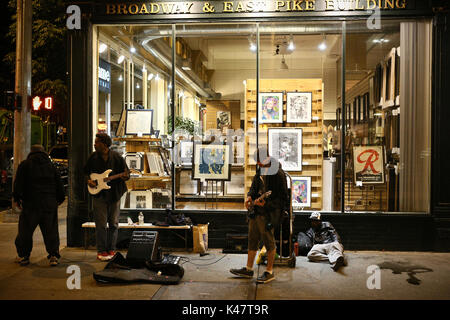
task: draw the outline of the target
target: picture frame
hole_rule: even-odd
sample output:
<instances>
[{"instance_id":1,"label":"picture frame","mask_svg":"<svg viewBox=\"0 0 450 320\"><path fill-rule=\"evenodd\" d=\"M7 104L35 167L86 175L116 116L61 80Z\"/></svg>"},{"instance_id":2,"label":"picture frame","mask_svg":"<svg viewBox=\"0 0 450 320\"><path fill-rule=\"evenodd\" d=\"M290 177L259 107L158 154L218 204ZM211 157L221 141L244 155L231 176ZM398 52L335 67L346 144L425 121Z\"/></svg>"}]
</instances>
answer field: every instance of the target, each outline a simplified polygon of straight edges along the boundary
<instances>
[{"instance_id":1,"label":"picture frame","mask_svg":"<svg viewBox=\"0 0 450 320\"><path fill-rule=\"evenodd\" d=\"M225 128L231 128L231 123L232 125L231 118L231 112L229 111L217 111L216 114L217 129L221 130L221 131Z\"/></svg>"},{"instance_id":2,"label":"picture frame","mask_svg":"<svg viewBox=\"0 0 450 320\"><path fill-rule=\"evenodd\" d=\"M150 173L156 174L159 176L163 176L165 175L165 171L163 161L159 152L151 151L153 152L146 152L146 156Z\"/></svg>"},{"instance_id":3,"label":"picture frame","mask_svg":"<svg viewBox=\"0 0 450 320\"><path fill-rule=\"evenodd\" d=\"M312 92L287 92L286 112L287 116L286 121L289 123L311 123L312 119Z\"/></svg>"},{"instance_id":4,"label":"picture frame","mask_svg":"<svg viewBox=\"0 0 450 320\"><path fill-rule=\"evenodd\" d=\"M152 192L149 190L133 190L129 192L130 194L130 209L151 209L153 208L152 201Z\"/></svg>"},{"instance_id":5,"label":"picture frame","mask_svg":"<svg viewBox=\"0 0 450 320\"><path fill-rule=\"evenodd\" d=\"M168 152L168 150L160 148L159 147L159 151L161 158L162 159L165 171L168 175L171 175L171 168L170 161L171 163L170 156L170 152Z\"/></svg>"},{"instance_id":6,"label":"picture frame","mask_svg":"<svg viewBox=\"0 0 450 320\"><path fill-rule=\"evenodd\" d=\"M180 195L197 195L198 193L198 181L196 180L192 180L192 171L190 170L181 170L180 173L180 187L179 191Z\"/></svg>"},{"instance_id":7,"label":"picture frame","mask_svg":"<svg viewBox=\"0 0 450 320\"><path fill-rule=\"evenodd\" d=\"M259 101L258 119L259 123L283 123L283 92L261 92L258 97Z\"/></svg>"},{"instance_id":8,"label":"picture frame","mask_svg":"<svg viewBox=\"0 0 450 320\"><path fill-rule=\"evenodd\" d=\"M126 109L126 118L125 131L125 135L151 135L153 130L152 124L153 120L153 109Z\"/></svg>"},{"instance_id":9,"label":"picture frame","mask_svg":"<svg viewBox=\"0 0 450 320\"><path fill-rule=\"evenodd\" d=\"M384 184L385 181L384 172L385 159L384 154L384 146L353 146L353 161L354 183L361 182L364 184Z\"/></svg>"},{"instance_id":10,"label":"picture frame","mask_svg":"<svg viewBox=\"0 0 450 320\"><path fill-rule=\"evenodd\" d=\"M275 157L281 164L284 171L302 171L302 128L268 128L268 143L269 155Z\"/></svg>"},{"instance_id":11,"label":"picture frame","mask_svg":"<svg viewBox=\"0 0 450 320\"><path fill-rule=\"evenodd\" d=\"M337 108L336 111L336 130L340 130L341 128L341 108Z\"/></svg>"},{"instance_id":12,"label":"picture frame","mask_svg":"<svg viewBox=\"0 0 450 320\"><path fill-rule=\"evenodd\" d=\"M242 171L233 171L231 174L231 180L226 182L225 181L224 191L224 195L227 196L244 196L245 190L245 177Z\"/></svg>"},{"instance_id":13,"label":"picture frame","mask_svg":"<svg viewBox=\"0 0 450 320\"><path fill-rule=\"evenodd\" d=\"M383 89L382 93L383 97L383 102L382 109L387 108L395 106L396 94L395 96L396 90L395 86L396 78L395 72L396 68L396 48L392 48L388 55L386 56L383 67Z\"/></svg>"},{"instance_id":14,"label":"picture frame","mask_svg":"<svg viewBox=\"0 0 450 320\"><path fill-rule=\"evenodd\" d=\"M126 109L124 108L121 113L119 120L119 121L115 134L116 137L120 137L124 135L125 133L125 123L126 113Z\"/></svg>"},{"instance_id":15,"label":"picture frame","mask_svg":"<svg viewBox=\"0 0 450 320\"><path fill-rule=\"evenodd\" d=\"M182 140L179 142L180 148L180 156L181 164L184 165L192 165L193 149L193 141L189 140Z\"/></svg>"},{"instance_id":16,"label":"picture frame","mask_svg":"<svg viewBox=\"0 0 450 320\"><path fill-rule=\"evenodd\" d=\"M297 176L293 176L292 179L291 189L292 209L298 209L307 207L311 207L311 177Z\"/></svg>"},{"instance_id":17,"label":"picture frame","mask_svg":"<svg viewBox=\"0 0 450 320\"><path fill-rule=\"evenodd\" d=\"M120 202L120 209L129 209L130 207L130 199L129 190L122 195Z\"/></svg>"},{"instance_id":18,"label":"picture frame","mask_svg":"<svg viewBox=\"0 0 450 320\"><path fill-rule=\"evenodd\" d=\"M231 144L209 144L201 142L194 142L193 149L192 179L197 180L221 180L230 181L231 177L231 165L232 163Z\"/></svg>"},{"instance_id":19,"label":"picture frame","mask_svg":"<svg viewBox=\"0 0 450 320\"><path fill-rule=\"evenodd\" d=\"M124 154L124 158L127 165L129 169L133 169L141 172L144 170L143 153L137 152L128 152Z\"/></svg>"}]
</instances>

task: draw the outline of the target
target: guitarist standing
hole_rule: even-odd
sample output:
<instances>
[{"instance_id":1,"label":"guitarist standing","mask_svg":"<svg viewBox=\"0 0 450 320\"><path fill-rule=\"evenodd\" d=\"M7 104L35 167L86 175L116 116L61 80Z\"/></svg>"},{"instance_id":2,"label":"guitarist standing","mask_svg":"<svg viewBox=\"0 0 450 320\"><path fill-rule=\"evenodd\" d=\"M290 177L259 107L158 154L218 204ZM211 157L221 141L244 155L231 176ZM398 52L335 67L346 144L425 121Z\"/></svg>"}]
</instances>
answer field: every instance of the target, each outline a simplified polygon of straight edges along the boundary
<instances>
[{"instance_id":1,"label":"guitarist standing","mask_svg":"<svg viewBox=\"0 0 450 320\"><path fill-rule=\"evenodd\" d=\"M273 267L276 249L274 234L274 228L279 228L280 220L282 213L288 209L288 193L286 177L278 160L268 155L267 148L261 147L255 153L254 157L257 163L257 171L254 177L245 203L246 207L249 211L253 211L254 214L250 215L248 231L248 254L246 267L239 269L231 269L230 272L241 277L253 278L253 266L260 239L262 241L267 250L267 267L265 272L257 278L257 283L266 283L274 280Z\"/></svg>"},{"instance_id":2,"label":"guitarist standing","mask_svg":"<svg viewBox=\"0 0 450 320\"><path fill-rule=\"evenodd\" d=\"M112 259L115 253L117 239L120 208L120 200L123 194L128 190L125 181L129 179L129 170L124 159L116 152L109 149L112 143L111 137L104 133L97 133L94 146L95 152L91 154L84 168L84 172L87 177L87 184L91 187L95 188L99 182L90 179L90 174L95 173L100 174L105 172L106 170L111 169L110 176L118 174L123 174L120 178L109 181L108 185L112 188L103 190L93 197L93 201L94 219L96 227L96 243L98 252L97 257L99 260L106 261ZM107 222L109 226L107 229Z\"/></svg>"}]
</instances>

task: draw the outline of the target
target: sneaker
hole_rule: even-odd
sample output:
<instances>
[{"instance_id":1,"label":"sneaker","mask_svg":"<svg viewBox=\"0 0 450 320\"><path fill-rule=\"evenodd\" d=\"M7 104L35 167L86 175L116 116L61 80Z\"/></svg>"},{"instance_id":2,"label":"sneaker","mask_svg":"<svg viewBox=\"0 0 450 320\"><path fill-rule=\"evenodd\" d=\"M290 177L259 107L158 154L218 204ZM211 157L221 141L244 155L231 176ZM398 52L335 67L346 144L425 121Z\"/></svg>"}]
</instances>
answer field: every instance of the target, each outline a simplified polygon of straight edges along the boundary
<instances>
[{"instance_id":1,"label":"sneaker","mask_svg":"<svg viewBox=\"0 0 450 320\"><path fill-rule=\"evenodd\" d=\"M266 271L262 274L262 275L257 278L257 283L267 283L275 279L274 275Z\"/></svg>"},{"instance_id":2,"label":"sneaker","mask_svg":"<svg viewBox=\"0 0 450 320\"><path fill-rule=\"evenodd\" d=\"M341 268L344 264L344 259L341 255L332 266L332 268L334 271L338 271L340 267Z\"/></svg>"},{"instance_id":3,"label":"sneaker","mask_svg":"<svg viewBox=\"0 0 450 320\"><path fill-rule=\"evenodd\" d=\"M18 257L16 261L18 263L22 266L25 266L29 264L30 262L29 257Z\"/></svg>"},{"instance_id":4,"label":"sneaker","mask_svg":"<svg viewBox=\"0 0 450 320\"><path fill-rule=\"evenodd\" d=\"M253 270L249 270L245 267L244 267L240 269L230 269L230 272L235 275L246 278L252 278L254 273L254 271Z\"/></svg>"},{"instance_id":5,"label":"sneaker","mask_svg":"<svg viewBox=\"0 0 450 320\"><path fill-rule=\"evenodd\" d=\"M51 266L57 266L59 263L58 258L55 256L51 256L49 260L50 267Z\"/></svg>"},{"instance_id":6,"label":"sneaker","mask_svg":"<svg viewBox=\"0 0 450 320\"><path fill-rule=\"evenodd\" d=\"M99 252L97 255L97 259L102 261L106 261L110 258L109 257L107 252Z\"/></svg>"}]
</instances>

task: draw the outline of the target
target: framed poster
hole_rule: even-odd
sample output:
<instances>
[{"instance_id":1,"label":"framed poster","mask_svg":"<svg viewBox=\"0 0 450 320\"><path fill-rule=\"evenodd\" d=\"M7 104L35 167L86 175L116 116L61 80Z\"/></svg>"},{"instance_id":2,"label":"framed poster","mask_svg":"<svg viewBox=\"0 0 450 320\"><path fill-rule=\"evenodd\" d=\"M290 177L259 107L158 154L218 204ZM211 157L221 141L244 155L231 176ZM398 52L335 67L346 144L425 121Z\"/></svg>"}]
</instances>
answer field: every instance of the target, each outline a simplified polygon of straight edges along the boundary
<instances>
[{"instance_id":1,"label":"framed poster","mask_svg":"<svg viewBox=\"0 0 450 320\"><path fill-rule=\"evenodd\" d=\"M260 93L258 98L259 100L259 123L283 123L283 92L266 92L264 93Z\"/></svg>"},{"instance_id":2,"label":"framed poster","mask_svg":"<svg viewBox=\"0 0 450 320\"><path fill-rule=\"evenodd\" d=\"M287 92L287 104L286 108L287 112L287 123L311 123L312 105L312 92Z\"/></svg>"},{"instance_id":3,"label":"framed poster","mask_svg":"<svg viewBox=\"0 0 450 320\"><path fill-rule=\"evenodd\" d=\"M153 109L126 109L126 116L125 135L151 135L152 133Z\"/></svg>"},{"instance_id":4,"label":"framed poster","mask_svg":"<svg viewBox=\"0 0 450 320\"><path fill-rule=\"evenodd\" d=\"M232 158L230 145L226 144L205 144L195 141L193 150L194 158L193 156L192 175L192 179L197 180L225 180L230 181L231 175L231 168Z\"/></svg>"},{"instance_id":5,"label":"framed poster","mask_svg":"<svg viewBox=\"0 0 450 320\"><path fill-rule=\"evenodd\" d=\"M231 112L227 111L217 111L216 113L217 129L221 130L222 132L223 128L231 128Z\"/></svg>"},{"instance_id":6,"label":"framed poster","mask_svg":"<svg viewBox=\"0 0 450 320\"><path fill-rule=\"evenodd\" d=\"M307 207L311 207L311 177L292 177L291 196L292 194L292 205L293 209L295 209Z\"/></svg>"},{"instance_id":7,"label":"framed poster","mask_svg":"<svg viewBox=\"0 0 450 320\"><path fill-rule=\"evenodd\" d=\"M364 184L382 184L385 182L384 175L384 151L383 146L354 146L353 149L353 155L354 177L355 182L361 182Z\"/></svg>"},{"instance_id":8,"label":"framed poster","mask_svg":"<svg viewBox=\"0 0 450 320\"><path fill-rule=\"evenodd\" d=\"M244 175L243 171L233 171L231 175L231 180L226 182L225 183L224 195L227 196L244 196L245 190L245 184Z\"/></svg>"},{"instance_id":9,"label":"framed poster","mask_svg":"<svg viewBox=\"0 0 450 320\"><path fill-rule=\"evenodd\" d=\"M180 159L182 164L185 165L192 165L193 145L193 141L187 140L183 140L181 141L180 142Z\"/></svg>"},{"instance_id":10,"label":"framed poster","mask_svg":"<svg viewBox=\"0 0 450 320\"><path fill-rule=\"evenodd\" d=\"M151 209L152 207L152 193L150 190L142 191L138 191L132 190L134 191L130 191L130 209Z\"/></svg>"},{"instance_id":11,"label":"framed poster","mask_svg":"<svg viewBox=\"0 0 450 320\"><path fill-rule=\"evenodd\" d=\"M125 159L125 161L129 169L133 169L139 171L143 171L144 169L143 154L139 152L135 152L137 153L125 153L124 157Z\"/></svg>"},{"instance_id":12,"label":"framed poster","mask_svg":"<svg viewBox=\"0 0 450 320\"><path fill-rule=\"evenodd\" d=\"M288 171L302 171L302 128L268 128L268 143L269 155L277 158L282 165L283 170Z\"/></svg>"}]
</instances>

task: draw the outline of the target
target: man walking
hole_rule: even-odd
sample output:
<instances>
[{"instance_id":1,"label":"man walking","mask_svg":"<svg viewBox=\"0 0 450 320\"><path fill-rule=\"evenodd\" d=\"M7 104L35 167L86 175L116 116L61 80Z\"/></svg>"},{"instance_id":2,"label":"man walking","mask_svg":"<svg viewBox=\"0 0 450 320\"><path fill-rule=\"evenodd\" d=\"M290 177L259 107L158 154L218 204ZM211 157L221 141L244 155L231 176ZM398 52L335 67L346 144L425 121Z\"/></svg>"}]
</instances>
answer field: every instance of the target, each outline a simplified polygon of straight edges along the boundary
<instances>
[{"instance_id":1,"label":"man walking","mask_svg":"<svg viewBox=\"0 0 450 320\"><path fill-rule=\"evenodd\" d=\"M311 240L313 246L307 255L308 259L313 262L320 261L326 261L328 260L333 270L336 271L345 264L343 254L344 248L341 242L341 240L337 232L334 228L331 223L325 221L321 221L321 215L318 211L312 213L309 218L311 222L311 228L305 233Z\"/></svg>"},{"instance_id":2,"label":"man walking","mask_svg":"<svg viewBox=\"0 0 450 320\"><path fill-rule=\"evenodd\" d=\"M64 202L65 198L65 194L64 187L59 172L53 165L48 155L45 151L42 145L33 145L27 159L21 162L18 167L14 183L13 198L18 207L22 210L19 217L18 232L15 242L16 247L19 258L18 261L22 266L28 265L33 245L33 234L38 224L41 230L48 255L49 262L51 266L56 266L60 257L59 250L58 214L57 209L60 204Z\"/></svg>"},{"instance_id":3,"label":"man walking","mask_svg":"<svg viewBox=\"0 0 450 320\"><path fill-rule=\"evenodd\" d=\"M267 264L266 271L256 279L258 283L266 283L274 280L273 267L276 251L276 247L274 233L274 228L279 228L282 212L287 210L288 202L288 194L286 177L279 162L274 158L269 156L266 148L263 147L255 152L255 159L258 165L256 174L253 179L245 205L248 210L254 205L254 216L250 216L248 230L248 254L246 267L239 269L230 269L231 273L241 277L253 278L253 266L260 240L262 240L267 251ZM270 195L266 195L270 190Z\"/></svg>"},{"instance_id":4,"label":"man walking","mask_svg":"<svg viewBox=\"0 0 450 320\"><path fill-rule=\"evenodd\" d=\"M105 189L101 191L93 197L93 201L94 219L96 227L96 235L97 259L104 261L110 260L115 254L118 232L118 228L120 208L120 200L123 194L128 190L125 181L129 179L129 170L124 159L116 152L109 149L112 143L111 139L107 134L101 133L97 133L94 146L95 152L91 154L84 168L84 172L87 177L87 182L90 187L94 188L98 185L98 181L91 180L90 175L93 173L103 174L107 169L113 169L109 176L120 174L118 178L107 182L111 189Z\"/></svg>"}]
</instances>

